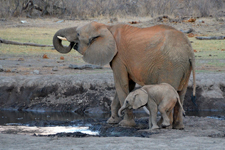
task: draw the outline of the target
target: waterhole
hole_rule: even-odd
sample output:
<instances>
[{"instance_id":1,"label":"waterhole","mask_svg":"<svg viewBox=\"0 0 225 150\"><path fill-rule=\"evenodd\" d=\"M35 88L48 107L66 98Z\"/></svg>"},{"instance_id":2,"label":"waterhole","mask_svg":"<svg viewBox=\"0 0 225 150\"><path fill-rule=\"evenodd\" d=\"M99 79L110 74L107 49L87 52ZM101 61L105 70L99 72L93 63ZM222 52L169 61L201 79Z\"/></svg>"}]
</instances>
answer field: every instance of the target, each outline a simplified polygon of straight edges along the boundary
<instances>
[{"instance_id":1,"label":"waterhole","mask_svg":"<svg viewBox=\"0 0 225 150\"><path fill-rule=\"evenodd\" d=\"M70 136L74 137L97 136L133 136L144 137L148 136L153 133L136 132L137 130L144 129L148 129L148 118L147 114L143 113L135 113L136 121L138 127L134 128L125 128L118 125L110 125L106 123L107 120L110 116L110 114L97 114L79 115L75 113L67 112L33 112L6 111L0 111L0 132L7 133L22 133L34 135L39 136ZM225 120L225 112L212 112L202 111L200 112L186 112L186 116L190 116L207 117L216 119ZM140 117L142 119L136 119Z\"/></svg>"}]
</instances>

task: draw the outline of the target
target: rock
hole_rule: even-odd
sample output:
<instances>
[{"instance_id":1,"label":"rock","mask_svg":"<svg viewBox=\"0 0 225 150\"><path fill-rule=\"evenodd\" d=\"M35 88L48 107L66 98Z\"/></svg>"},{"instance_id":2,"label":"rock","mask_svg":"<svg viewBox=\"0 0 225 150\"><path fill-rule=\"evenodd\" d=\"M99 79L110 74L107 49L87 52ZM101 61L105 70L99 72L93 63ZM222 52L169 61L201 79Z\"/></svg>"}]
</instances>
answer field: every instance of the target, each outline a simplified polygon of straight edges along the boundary
<instances>
[{"instance_id":1,"label":"rock","mask_svg":"<svg viewBox=\"0 0 225 150\"><path fill-rule=\"evenodd\" d=\"M116 17L112 18L110 18L110 23L113 23L118 22L118 18Z\"/></svg>"},{"instance_id":2,"label":"rock","mask_svg":"<svg viewBox=\"0 0 225 150\"><path fill-rule=\"evenodd\" d=\"M24 58L19 58L18 61L24 61Z\"/></svg>"},{"instance_id":3,"label":"rock","mask_svg":"<svg viewBox=\"0 0 225 150\"><path fill-rule=\"evenodd\" d=\"M54 65L44 65L41 67L54 67Z\"/></svg>"},{"instance_id":4,"label":"rock","mask_svg":"<svg viewBox=\"0 0 225 150\"><path fill-rule=\"evenodd\" d=\"M139 21L132 21L127 23L134 24L139 24L141 22Z\"/></svg>"},{"instance_id":5,"label":"rock","mask_svg":"<svg viewBox=\"0 0 225 150\"><path fill-rule=\"evenodd\" d=\"M64 60L64 57L62 56L61 55L60 60Z\"/></svg>"},{"instance_id":6,"label":"rock","mask_svg":"<svg viewBox=\"0 0 225 150\"><path fill-rule=\"evenodd\" d=\"M66 61L62 60L58 60L57 63L64 63Z\"/></svg>"},{"instance_id":7,"label":"rock","mask_svg":"<svg viewBox=\"0 0 225 150\"><path fill-rule=\"evenodd\" d=\"M47 55L48 54L44 54L42 57L44 58L42 59L49 59Z\"/></svg>"},{"instance_id":8,"label":"rock","mask_svg":"<svg viewBox=\"0 0 225 150\"><path fill-rule=\"evenodd\" d=\"M196 20L196 18L191 18L186 21L188 22L195 22Z\"/></svg>"},{"instance_id":9,"label":"rock","mask_svg":"<svg viewBox=\"0 0 225 150\"><path fill-rule=\"evenodd\" d=\"M0 72L3 72L4 70L2 65L0 65Z\"/></svg>"},{"instance_id":10,"label":"rock","mask_svg":"<svg viewBox=\"0 0 225 150\"><path fill-rule=\"evenodd\" d=\"M9 69L4 69L4 71L8 73L12 71Z\"/></svg>"},{"instance_id":11,"label":"rock","mask_svg":"<svg viewBox=\"0 0 225 150\"><path fill-rule=\"evenodd\" d=\"M8 58L2 57L1 56L0 60L6 60Z\"/></svg>"},{"instance_id":12,"label":"rock","mask_svg":"<svg viewBox=\"0 0 225 150\"><path fill-rule=\"evenodd\" d=\"M71 64L70 63L69 68L74 69L82 69L80 70L85 69L102 69L102 66L96 65L87 64L83 65L75 65Z\"/></svg>"},{"instance_id":13,"label":"rock","mask_svg":"<svg viewBox=\"0 0 225 150\"><path fill-rule=\"evenodd\" d=\"M18 73L18 70L15 68L10 71L13 73Z\"/></svg>"},{"instance_id":14,"label":"rock","mask_svg":"<svg viewBox=\"0 0 225 150\"><path fill-rule=\"evenodd\" d=\"M179 30L184 33L190 33L194 32L194 29L191 28L187 30L181 30L183 29Z\"/></svg>"},{"instance_id":15,"label":"rock","mask_svg":"<svg viewBox=\"0 0 225 150\"><path fill-rule=\"evenodd\" d=\"M52 71L58 71L58 67L56 66L52 68Z\"/></svg>"},{"instance_id":16,"label":"rock","mask_svg":"<svg viewBox=\"0 0 225 150\"><path fill-rule=\"evenodd\" d=\"M65 20L60 20L55 23L63 23L64 21Z\"/></svg>"},{"instance_id":17,"label":"rock","mask_svg":"<svg viewBox=\"0 0 225 150\"><path fill-rule=\"evenodd\" d=\"M27 21L23 20L19 21L23 24L28 23Z\"/></svg>"},{"instance_id":18,"label":"rock","mask_svg":"<svg viewBox=\"0 0 225 150\"><path fill-rule=\"evenodd\" d=\"M38 70L34 70L33 73L39 75L40 73L40 71Z\"/></svg>"},{"instance_id":19,"label":"rock","mask_svg":"<svg viewBox=\"0 0 225 150\"><path fill-rule=\"evenodd\" d=\"M193 37L196 36L192 33L189 33L188 36L189 37Z\"/></svg>"}]
</instances>

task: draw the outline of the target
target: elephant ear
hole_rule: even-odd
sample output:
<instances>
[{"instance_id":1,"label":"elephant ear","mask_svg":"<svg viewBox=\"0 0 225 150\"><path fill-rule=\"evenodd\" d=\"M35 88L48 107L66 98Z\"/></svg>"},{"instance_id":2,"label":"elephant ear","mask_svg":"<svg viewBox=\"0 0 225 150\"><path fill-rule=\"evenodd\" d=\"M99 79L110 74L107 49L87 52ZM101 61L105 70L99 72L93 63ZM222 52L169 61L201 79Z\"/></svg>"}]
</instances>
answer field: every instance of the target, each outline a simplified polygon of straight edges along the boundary
<instances>
[{"instance_id":1,"label":"elephant ear","mask_svg":"<svg viewBox=\"0 0 225 150\"><path fill-rule=\"evenodd\" d=\"M102 26L97 27L98 34L90 39L89 40L89 46L83 56L84 61L88 62L89 63L102 66L107 64L112 61L117 52L117 49L116 42L112 34L105 25L100 25Z\"/></svg>"},{"instance_id":2,"label":"elephant ear","mask_svg":"<svg viewBox=\"0 0 225 150\"><path fill-rule=\"evenodd\" d=\"M144 90L143 92L143 89L139 89L137 92L137 93L134 98L133 109L137 109L147 104L148 100L148 95L146 91Z\"/></svg>"}]
</instances>

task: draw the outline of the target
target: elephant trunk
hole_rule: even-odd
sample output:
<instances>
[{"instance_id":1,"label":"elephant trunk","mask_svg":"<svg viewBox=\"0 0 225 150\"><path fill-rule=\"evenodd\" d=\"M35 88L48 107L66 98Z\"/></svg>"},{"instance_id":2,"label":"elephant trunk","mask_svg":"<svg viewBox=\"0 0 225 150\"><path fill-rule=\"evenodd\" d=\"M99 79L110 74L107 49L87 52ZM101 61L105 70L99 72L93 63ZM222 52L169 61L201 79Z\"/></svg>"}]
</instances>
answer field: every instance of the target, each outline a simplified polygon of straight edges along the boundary
<instances>
[{"instance_id":1,"label":"elephant trunk","mask_svg":"<svg viewBox=\"0 0 225 150\"><path fill-rule=\"evenodd\" d=\"M125 104L119 109L118 114L121 118L124 114L123 112L127 107Z\"/></svg>"},{"instance_id":2,"label":"elephant trunk","mask_svg":"<svg viewBox=\"0 0 225 150\"><path fill-rule=\"evenodd\" d=\"M56 50L61 53L69 53L73 47L77 40L77 38L76 27L74 28L68 28L62 29L56 32L53 38L53 44ZM66 40L70 42L70 45L68 47L64 47L62 44L62 40Z\"/></svg>"}]
</instances>

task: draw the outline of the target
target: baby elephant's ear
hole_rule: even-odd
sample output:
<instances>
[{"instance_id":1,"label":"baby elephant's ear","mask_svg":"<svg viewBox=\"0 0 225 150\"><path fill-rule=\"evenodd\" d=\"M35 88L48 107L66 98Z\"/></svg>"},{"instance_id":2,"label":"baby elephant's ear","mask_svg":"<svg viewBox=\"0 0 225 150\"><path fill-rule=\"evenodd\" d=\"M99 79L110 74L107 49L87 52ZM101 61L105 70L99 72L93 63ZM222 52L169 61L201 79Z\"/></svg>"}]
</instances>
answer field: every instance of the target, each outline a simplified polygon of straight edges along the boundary
<instances>
[{"instance_id":1,"label":"baby elephant's ear","mask_svg":"<svg viewBox=\"0 0 225 150\"><path fill-rule=\"evenodd\" d=\"M139 89L138 91L137 89L137 93L134 97L133 109L137 109L147 104L148 100L148 94L143 91Z\"/></svg>"}]
</instances>

